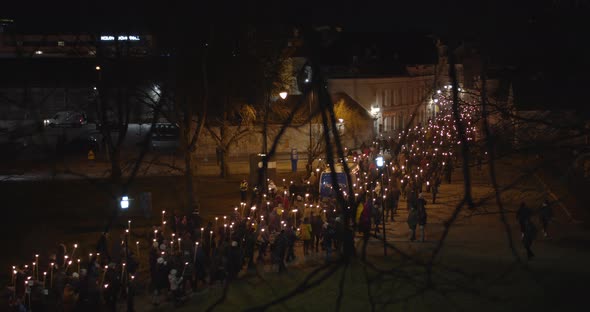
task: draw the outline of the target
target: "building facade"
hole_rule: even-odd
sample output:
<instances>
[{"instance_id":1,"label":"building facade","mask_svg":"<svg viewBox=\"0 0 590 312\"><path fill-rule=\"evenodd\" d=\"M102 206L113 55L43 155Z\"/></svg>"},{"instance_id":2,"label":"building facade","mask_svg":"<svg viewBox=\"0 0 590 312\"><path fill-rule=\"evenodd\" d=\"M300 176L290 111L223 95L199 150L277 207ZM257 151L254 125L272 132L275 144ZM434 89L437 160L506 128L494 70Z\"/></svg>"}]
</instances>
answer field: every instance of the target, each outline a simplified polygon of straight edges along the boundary
<instances>
[{"instance_id":1,"label":"building facade","mask_svg":"<svg viewBox=\"0 0 590 312\"><path fill-rule=\"evenodd\" d=\"M412 126L425 122L436 114L438 110L437 104L433 101L433 95L439 87L449 84L448 74L448 65L440 69L433 65L406 66L407 74L387 77L354 77L332 78L327 81L331 93L340 92L345 93L357 102L374 117L374 132L376 136L391 136L396 135L408 125ZM460 64L456 66L460 87L462 84L463 69Z\"/></svg>"}]
</instances>

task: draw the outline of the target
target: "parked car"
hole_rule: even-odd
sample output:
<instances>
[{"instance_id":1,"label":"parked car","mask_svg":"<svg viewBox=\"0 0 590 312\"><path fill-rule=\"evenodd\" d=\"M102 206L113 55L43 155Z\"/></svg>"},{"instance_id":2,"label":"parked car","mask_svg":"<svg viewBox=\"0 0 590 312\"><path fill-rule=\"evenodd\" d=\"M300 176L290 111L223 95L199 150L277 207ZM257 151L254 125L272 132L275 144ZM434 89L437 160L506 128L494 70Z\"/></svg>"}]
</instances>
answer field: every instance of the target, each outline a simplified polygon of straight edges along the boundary
<instances>
[{"instance_id":1,"label":"parked car","mask_svg":"<svg viewBox=\"0 0 590 312\"><path fill-rule=\"evenodd\" d=\"M44 125L51 127L80 127L87 124L88 120L87 116L85 112L77 111L62 111L56 113L52 118L44 120Z\"/></svg>"}]
</instances>

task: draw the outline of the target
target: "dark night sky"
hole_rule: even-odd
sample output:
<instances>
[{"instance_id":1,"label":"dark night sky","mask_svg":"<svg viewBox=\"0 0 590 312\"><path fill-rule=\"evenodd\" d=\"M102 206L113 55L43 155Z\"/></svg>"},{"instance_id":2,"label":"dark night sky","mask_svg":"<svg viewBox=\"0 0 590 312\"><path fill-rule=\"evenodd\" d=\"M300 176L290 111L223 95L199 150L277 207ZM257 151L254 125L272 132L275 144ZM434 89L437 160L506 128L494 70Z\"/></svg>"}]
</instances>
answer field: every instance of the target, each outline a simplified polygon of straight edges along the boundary
<instances>
[{"instance_id":1,"label":"dark night sky","mask_svg":"<svg viewBox=\"0 0 590 312\"><path fill-rule=\"evenodd\" d=\"M331 24L341 25L346 31L367 32L412 32L437 34L449 40L463 40L478 41L496 63L516 65L515 82L526 95L526 102L564 102L574 107L586 97L584 89L589 81L588 77L590 51L585 30L590 27L588 6L585 1L573 0L549 1L405 1L359 1L317 2L312 6L302 1L272 1L263 5L258 1L226 1L220 0L211 5L203 5L203 1L197 1L189 8L179 8L166 1L153 2L137 1L114 2L102 1L62 1L57 5L49 1L44 1L34 5L24 1L12 1L0 10L0 17L10 17L15 19L19 30L34 32L134 31L151 30L160 27L166 27L168 20L185 18L201 24L226 21L270 24L284 22L319 25Z\"/></svg>"}]
</instances>

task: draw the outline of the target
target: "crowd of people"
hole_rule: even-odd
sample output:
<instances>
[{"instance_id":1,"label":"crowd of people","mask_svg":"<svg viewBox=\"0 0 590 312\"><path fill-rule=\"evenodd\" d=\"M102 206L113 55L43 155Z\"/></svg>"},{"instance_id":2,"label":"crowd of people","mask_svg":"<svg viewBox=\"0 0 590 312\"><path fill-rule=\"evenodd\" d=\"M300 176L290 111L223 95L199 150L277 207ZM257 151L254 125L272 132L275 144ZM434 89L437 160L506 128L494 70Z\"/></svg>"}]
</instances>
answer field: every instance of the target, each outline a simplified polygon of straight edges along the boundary
<instances>
[{"instance_id":1,"label":"crowd of people","mask_svg":"<svg viewBox=\"0 0 590 312\"><path fill-rule=\"evenodd\" d=\"M449 114L441 114L440 118L430 119L425 125L419 124L402 132L396 140L377 140L370 144L362 144L360 151L349 151L338 165L354 168L349 184L342 187L340 195L321 198L319 192L320 172L328 165L324 163L305 180L276 183L270 180L263 186L250 187L245 179L239 184L240 202L230 214L204 222L197 214L188 215L162 214L162 220L143 239L151 242L148 253L149 287L153 305L159 305L164 299L180 304L187 295L198 289L232 281L242 272L262 266L277 272L285 272L288 264L296 259L296 241L302 241L302 256L315 255L330 262L336 253L346 258L356 252L353 243L354 231L360 232L363 239L362 258L366 257L366 247L371 234L378 237L386 220L394 221L401 197L406 200L408 212L409 241L426 241L427 207L427 193L431 196L430 203L435 204L442 180L450 184L454 165L458 161L454 153L460 144L457 140L457 130ZM64 244L59 245L56 253L46 258L36 255L33 264L13 267L13 290L12 305L17 309L23 307L42 307L50 302L63 310L96 310L102 303L112 308L123 298L132 306L139 266L139 242L129 242L131 233L129 227L120 239L112 239L105 231L88 257L76 254L77 244L69 252ZM523 242L530 258L534 256L530 249L536 230L530 220L532 213L523 203L517 214L523 235ZM466 139L473 142L476 138L475 123L471 121L472 112L467 109L461 115L466 126ZM551 217L550 206L546 201L539 214L545 233ZM479 167L486 153L478 153L476 158Z\"/></svg>"},{"instance_id":2,"label":"crowd of people","mask_svg":"<svg viewBox=\"0 0 590 312\"><path fill-rule=\"evenodd\" d=\"M447 168L453 160L451 154L424 153L429 156L427 163L412 157L407 146L403 146L397 158L390 157L380 168L375 160L379 155L388 154L376 141L372 146L363 148L360 153L351 152L348 158L359 169L353 171L353 195L342 189L342 203L336 197L320 198L313 190L318 188L318 178L288 183L284 180L280 186L269 180L267 193L255 192L248 194L249 186L245 180L240 183L240 202L231 213L205 222L196 214L184 215L167 214L163 210L160 224L153 226L147 237L140 238L152 242L147 256L149 271L149 287L153 304L158 305L165 300L180 304L187 295L196 290L232 281L243 271L256 270L263 266L270 271L285 272L288 264L296 259L296 254L331 261L334 253L342 255L356 253L354 246L346 246L354 229L360 233L364 242L362 257L365 257L366 244L372 233L379 235L383 220L394 221L400 199L405 197L408 213L409 241L426 241L427 208L426 192L432 195L431 203L435 203L442 175L450 175ZM140 260L139 241L129 243L131 222L120 239L115 239L105 232L88 255L83 255L76 244L69 251L65 244L58 245L55 253L46 258L35 255L35 261L28 265L13 267L13 307L42 307L50 303L62 310L96 310L98 306L105 305L113 310L117 303L129 298L132 306ZM516 215L521 228L523 243L530 259L534 256L530 248L536 235L536 228L531 220L533 213L523 202ZM545 236L552 217L551 206L546 200L538 212ZM355 209L351 219L345 218L345 210L350 208L350 196L354 196ZM302 252L295 252L296 241L301 241Z\"/></svg>"}]
</instances>

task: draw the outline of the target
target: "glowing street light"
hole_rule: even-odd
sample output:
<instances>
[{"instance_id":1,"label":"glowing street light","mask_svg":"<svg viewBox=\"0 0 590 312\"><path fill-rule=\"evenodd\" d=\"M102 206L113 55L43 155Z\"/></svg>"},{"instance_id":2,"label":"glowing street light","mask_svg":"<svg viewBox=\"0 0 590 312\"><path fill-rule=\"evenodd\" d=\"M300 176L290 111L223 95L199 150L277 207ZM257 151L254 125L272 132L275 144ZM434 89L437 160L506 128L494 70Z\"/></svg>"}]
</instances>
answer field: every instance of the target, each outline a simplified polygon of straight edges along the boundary
<instances>
[{"instance_id":1,"label":"glowing street light","mask_svg":"<svg viewBox=\"0 0 590 312\"><path fill-rule=\"evenodd\" d=\"M284 91L282 92L280 92L279 95L283 100L287 98L286 97L288 96L288 93Z\"/></svg>"},{"instance_id":2,"label":"glowing street light","mask_svg":"<svg viewBox=\"0 0 590 312\"><path fill-rule=\"evenodd\" d=\"M380 156L375 159L377 167L382 168L384 164L384 161L383 156Z\"/></svg>"},{"instance_id":3,"label":"glowing street light","mask_svg":"<svg viewBox=\"0 0 590 312\"><path fill-rule=\"evenodd\" d=\"M121 209L128 209L129 205L129 197L127 196L122 196L120 201L120 205Z\"/></svg>"}]
</instances>

